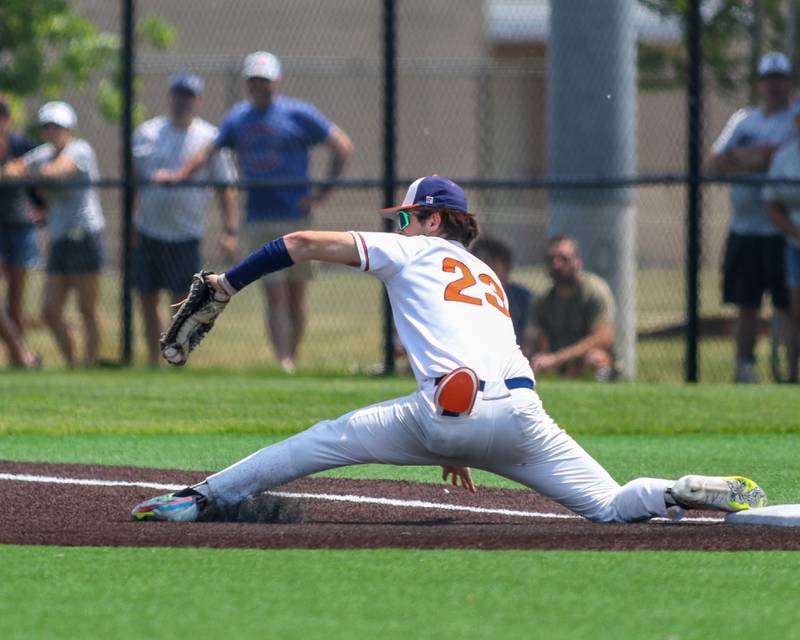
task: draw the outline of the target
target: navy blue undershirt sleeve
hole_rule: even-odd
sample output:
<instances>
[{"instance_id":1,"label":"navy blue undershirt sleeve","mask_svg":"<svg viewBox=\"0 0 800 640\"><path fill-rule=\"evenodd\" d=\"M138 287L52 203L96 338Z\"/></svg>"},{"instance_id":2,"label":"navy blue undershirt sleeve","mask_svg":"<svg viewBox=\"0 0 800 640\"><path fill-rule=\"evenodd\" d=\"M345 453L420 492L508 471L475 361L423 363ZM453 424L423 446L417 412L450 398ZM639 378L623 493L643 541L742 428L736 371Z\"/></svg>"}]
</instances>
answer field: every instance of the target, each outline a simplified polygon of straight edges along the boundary
<instances>
[{"instance_id":1,"label":"navy blue undershirt sleeve","mask_svg":"<svg viewBox=\"0 0 800 640\"><path fill-rule=\"evenodd\" d=\"M225 279L238 291L265 275L292 266L294 262L289 254L282 236L264 245L235 266L225 272Z\"/></svg>"}]
</instances>

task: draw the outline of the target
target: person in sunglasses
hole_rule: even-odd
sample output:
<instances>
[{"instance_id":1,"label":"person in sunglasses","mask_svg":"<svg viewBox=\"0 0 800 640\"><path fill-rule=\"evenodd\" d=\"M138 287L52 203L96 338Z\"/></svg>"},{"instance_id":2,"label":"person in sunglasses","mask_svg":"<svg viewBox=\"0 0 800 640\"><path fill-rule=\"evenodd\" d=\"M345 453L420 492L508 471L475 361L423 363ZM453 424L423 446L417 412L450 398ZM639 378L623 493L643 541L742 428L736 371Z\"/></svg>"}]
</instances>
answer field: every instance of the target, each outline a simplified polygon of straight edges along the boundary
<instances>
[{"instance_id":1,"label":"person in sunglasses","mask_svg":"<svg viewBox=\"0 0 800 640\"><path fill-rule=\"evenodd\" d=\"M454 181L438 176L429 176L413 181L402 204L383 211L398 220L398 233L363 232L298 231L271 241L224 274L208 276L217 301L222 303L262 276L310 260L351 265L379 279L386 287L398 333L406 349L419 389L409 395L352 411L336 419L322 421L305 431L259 451L191 487L145 501L131 511L135 520L195 521L210 503L222 508L233 507L246 498L298 478L332 468L365 463L442 466L444 479L475 492L470 467L476 467L516 480L593 521L629 522L667 515L669 507L736 510L765 505L765 494L753 481L740 477L685 476L677 481L641 477L622 486L547 415L536 392L533 370L518 346L504 290L492 269L466 249L479 232L475 215L469 211L464 191Z\"/></svg>"}]
</instances>

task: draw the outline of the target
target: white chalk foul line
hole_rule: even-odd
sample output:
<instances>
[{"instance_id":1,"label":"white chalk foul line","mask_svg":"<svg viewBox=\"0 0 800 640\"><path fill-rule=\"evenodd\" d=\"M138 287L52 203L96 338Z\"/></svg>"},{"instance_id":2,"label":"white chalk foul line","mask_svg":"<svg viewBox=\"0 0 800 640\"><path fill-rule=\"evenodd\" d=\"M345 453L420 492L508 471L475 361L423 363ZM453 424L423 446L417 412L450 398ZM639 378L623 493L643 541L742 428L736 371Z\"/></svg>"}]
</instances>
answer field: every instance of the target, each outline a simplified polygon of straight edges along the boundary
<instances>
[{"instance_id":1,"label":"white chalk foul line","mask_svg":"<svg viewBox=\"0 0 800 640\"><path fill-rule=\"evenodd\" d=\"M494 509L415 500L405 500L352 495L268 491L270 495L281 497L367 504L375 504L405 508L417 508L523 517L541 519L584 519L579 515L500 509ZM80 478L70 478L24 474L0 473L0 480L90 486L120 486L149 488L170 491L177 490L186 486L142 481L124 481ZM683 519L694 522L724 522L723 518L692 517ZM663 522L666 518L654 518Z\"/></svg>"}]
</instances>

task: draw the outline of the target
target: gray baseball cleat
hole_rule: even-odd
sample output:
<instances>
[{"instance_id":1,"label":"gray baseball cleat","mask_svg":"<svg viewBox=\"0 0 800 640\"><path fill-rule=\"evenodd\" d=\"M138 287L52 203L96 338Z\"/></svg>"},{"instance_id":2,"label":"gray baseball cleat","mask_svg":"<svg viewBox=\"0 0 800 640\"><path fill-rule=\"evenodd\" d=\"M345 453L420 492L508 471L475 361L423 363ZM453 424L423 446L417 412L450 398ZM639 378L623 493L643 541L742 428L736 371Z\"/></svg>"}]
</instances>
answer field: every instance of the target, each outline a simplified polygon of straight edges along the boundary
<instances>
[{"instance_id":1,"label":"gray baseball cleat","mask_svg":"<svg viewBox=\"0 0 800 640\"><path fill-rule=\"evenodd\" d=\"M706 509L733 512L763 507L767 505L767 495L753 480L740 476L717 477L713 476L688 475L679 479L668 491L671 496L678 506L688 509Z\"/></svg>"}]
</instances>

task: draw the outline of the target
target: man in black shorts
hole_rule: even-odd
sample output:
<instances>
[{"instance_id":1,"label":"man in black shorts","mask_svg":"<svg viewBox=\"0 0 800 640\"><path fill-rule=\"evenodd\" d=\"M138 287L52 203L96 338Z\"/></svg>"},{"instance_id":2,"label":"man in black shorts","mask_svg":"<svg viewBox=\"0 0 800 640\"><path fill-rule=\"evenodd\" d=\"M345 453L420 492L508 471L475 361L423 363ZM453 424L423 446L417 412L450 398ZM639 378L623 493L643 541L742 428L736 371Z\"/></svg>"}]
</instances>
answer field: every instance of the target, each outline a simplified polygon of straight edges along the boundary
<instances>
[{"instance_id":1,"label":"man in black shorts","mask_svg":"<svg viewBox=\"0 0 800 640\"><path fill-rule=\"evenodd\" d=\"M788 308L788 294L784 274L784 238L769 218L759 185L733 184L730 188L732 215L723 266L723 301L738 306L736 337L736 383L756 382L755 351L761 301L764 291L769 291L776 313L785 315ZM713 146L708 171L713 174L733 175L765 173L775 150L795 138L790 99L792 87L791 68L788 58L781 53L773 52L763 55L758 68L759 105L739 110L734 114Z\"/></svg>"},{"instance_id":2,"label":"man in black shorts","mask_svg":"<svg viewBox=\"0 0 800 640\"><path fill-rule=\"evenodd\" d=\"M193 274L201 268L200 244L205 232L205 214L209 190L199 184L196 188L170 189L148 186L141 190L135 220L137 234L134 258L136 286L139 292L147 346L149 367L159 367L159 336L165 325L164 309L159 303L159 293L169 291L173 304L184 297ZM133 145L136 171L140 176L149 180L156 171L178 167L198 149L207 145L216 138L217 128L197 116L204 87L203 79L193 74L179 73L172 78L169 86L168 113L144 122L135 132ZM238 219L235 189L231 185L216 188L222 221L219 245L224 260L231 257L237 246ZM234 164L227 151L218 152L205 168L194 175L193 180L232 183L236 176Z\"/></svg>"}]
</instances>

